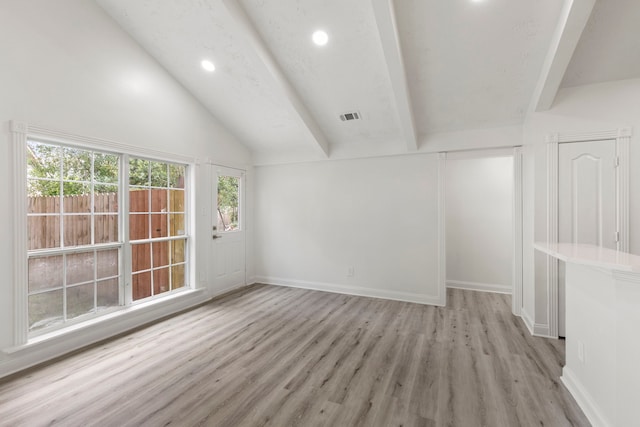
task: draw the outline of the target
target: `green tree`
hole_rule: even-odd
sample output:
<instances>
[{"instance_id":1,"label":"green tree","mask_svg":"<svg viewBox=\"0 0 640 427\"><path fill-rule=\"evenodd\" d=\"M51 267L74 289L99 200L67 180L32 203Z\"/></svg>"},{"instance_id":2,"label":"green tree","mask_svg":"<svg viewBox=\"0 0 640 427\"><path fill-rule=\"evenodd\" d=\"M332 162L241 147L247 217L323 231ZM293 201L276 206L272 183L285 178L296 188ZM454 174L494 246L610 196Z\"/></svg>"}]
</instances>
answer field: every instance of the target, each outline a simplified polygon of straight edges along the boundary
<instances>
[{"instance_id":1,"label":"green tree","mask_svg":"<svg viewBox=\"0 0 640 427\"><path fill-rule=\"evenodd\" d=\"M238 219L238 206L239 184L239 180L237 177L227 176L220 176L218 180L218 212L225 228L230 225L237 225ZM225 214L230 218L231 224L225 224L224 222Z\"/></svg>"},{"instance_id":2,"label":"green tree","mask_svg":"<svg viewBox=\"0 0 640 427\"><path fill-rule=\"evenodd\" d=\"M62 191L66 195L80 195L89 193L93 172L93 182L108 184L117 184L119 167L118 156L104 153L100 153L68 147L63 147L28 141L28 150L27 167L29 179L28 196L59 196Z\"/></svg>"},{"instance_id":3,"label":"green tree","mask_svg":"<svg viewBox=\"0 0 640 427\"><path fill-rule=\"evenodd\" d=\"M32 141L28 141L28 150L27 167L29 179L28 196L59 196L62 189L63 195L80 195L90 193L90 183L98 184L95 191L100 192L117 191L116 187L119 177L119 155L96 152L69 147L63 147ZM185 166L168 163L151 161L132 157L129 161L129 179L130 185L178 188L184 188Z\"/></svg>"}]
</instances>

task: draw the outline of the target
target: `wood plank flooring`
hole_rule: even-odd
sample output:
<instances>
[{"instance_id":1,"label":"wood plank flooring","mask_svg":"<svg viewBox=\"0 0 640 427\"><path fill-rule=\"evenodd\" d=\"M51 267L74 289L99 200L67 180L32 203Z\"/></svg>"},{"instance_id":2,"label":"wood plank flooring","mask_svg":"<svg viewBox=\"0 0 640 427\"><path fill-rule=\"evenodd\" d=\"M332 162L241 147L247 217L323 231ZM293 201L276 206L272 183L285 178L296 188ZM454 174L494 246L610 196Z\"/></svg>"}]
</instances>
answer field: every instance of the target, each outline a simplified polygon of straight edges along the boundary
<instances>
[{"instance_id":1,"label":"wood plank flooring","mask_svg":"<svg viewBox=\"0 0 640 427\"><path fill-rule=\"evenodd\" d=\"M564 357L564 342L531 337L519 318L511 316L509 296L449 289L447 308L264 285L255 285L198 308L0 382L0 425L8 426L320 426L589 426L587 420L559 379Z\"/></svg>"}]
</instances>

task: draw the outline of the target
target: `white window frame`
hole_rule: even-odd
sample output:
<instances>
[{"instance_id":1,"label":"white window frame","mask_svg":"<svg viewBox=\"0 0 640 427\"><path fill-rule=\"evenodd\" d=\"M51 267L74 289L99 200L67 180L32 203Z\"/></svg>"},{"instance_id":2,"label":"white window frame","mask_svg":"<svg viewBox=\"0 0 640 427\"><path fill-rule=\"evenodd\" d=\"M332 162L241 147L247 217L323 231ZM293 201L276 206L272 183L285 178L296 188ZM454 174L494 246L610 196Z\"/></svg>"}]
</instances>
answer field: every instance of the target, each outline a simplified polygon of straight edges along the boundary
<instances>
[{"instance_id":1,"label":"white window frame","mask_svg":"<svg viewBox=\"0 0 640 427\"><path fill-rule=\"evenodd\" d=\"M120 272L125 288L124 305L117 308L123 310L133 305L131 299L131 245L129 241L128 171L128 157L133 156L162 162L186 164L185 179L185 216L186 242L185 287L175 291L166 292L150 298L146 298L136 302L150 302L154 299L163 300L165 295L174 294L182 290L194 289L196 285L191 274L196 257L194 239L193 214L194 167L197 163L196 158L137 147L98 138L76 135L18 121L11 121L9 125L10 137L13 159L14 243L13 278L14 290L14 346L21 346L26 344L35 337L82 323L72 321L65 323L59 327L46 328L41 331L29 333L28 307L28 258L27 235L27 141L31 140L117 154L121 156L120 188L119 227L120 241L109 246L120 247ZM84 250L95 249L95 246L73 248L80 251ZM101 314L81 319L83 321L101 316Z\"/></svg>"},{"instance_id":2,"label":"white window frame","mask_svg":"<svg viewBox=\"0 0 640 427\"><path fill-rule=\"evenodd\" d=\"M233 177L238 179L238 229L225 231L226 230L216 230L217 234L231 234L245 231L244 195L245 193L245 171L238 169L229 167L214 165L215 180L214 197L214 204L215 208L214 212L215 216L214 220L214 224L218 224L218 214L217 209L219 208L217 198L219 178L221 176Z\"/></svg>"}]
</instances>

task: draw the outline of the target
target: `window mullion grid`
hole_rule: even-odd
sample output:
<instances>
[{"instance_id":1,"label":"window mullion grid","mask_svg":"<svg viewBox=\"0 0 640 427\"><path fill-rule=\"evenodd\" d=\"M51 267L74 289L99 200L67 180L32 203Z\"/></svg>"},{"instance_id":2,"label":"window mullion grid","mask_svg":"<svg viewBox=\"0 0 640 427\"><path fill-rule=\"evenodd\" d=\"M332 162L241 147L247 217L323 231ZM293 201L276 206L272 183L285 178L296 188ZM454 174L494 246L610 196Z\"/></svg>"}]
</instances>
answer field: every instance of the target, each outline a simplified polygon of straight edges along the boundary
<instances>
[{"instance_id":1,"label":"window mullion grid","mask_svg":"<svg viewBox=\"0 0 640 427\"><path fill-rule=\"evenodd\" d=\"M129 155L125 154L120 157L120 175L121 179L120 184L120 190L119 216L121 223L120 232L122 233L119 240L123 242L122 250L119 259L119 270L122 274L122 279L120 285L120 289L125 291L120 293L121 297L121 304L128 306L133 302L132 269L132 250L130 242L130 224L129 169Z\"/></svg>"},{"instance_id":2,"label":"window mullion grid","mask_svg":"<svg viewBox=\"0 0 640 427\"><path fill-rule=\"evenodd\" d=\"M167 179L166 183L167 189L166 187L167 213L167 237L171 235L171 224L170 222L173 209L172 210L171 200L170 177L169 165L167 163L166 167L166 171ZM169 287L169 291L173 290L173 262L172 249L173 243L172 241L168 241L169 252L168 263Z\"/></svg>"},{"instance_id":3,"label":"window mullion grid","mask_svg":"<svg viewBox=\"0 0 640 427\"><path fill-rule=\"evenodd\" d=\"M59 219L60 227L59 225L60 235L60 248L65 248L64 235L65 237L64 228L64 196L63 189L64 191L63 180L63 149L60 145L58 148L59 160L59 196Z\"/></svg>"},{"instance_id":4,"label":"window mullion grid","mask_svg":"<svg viewBox=\"0 0 640 427\"><path fill-rule=\"evenodd\" d=\"M151 240L150 249L150 295L153 296L155 295L154 290L154 256L153 258L154 249L152 223L152 214L153 210L152 205L152 192L151 185L152 169L151 167L152 163L150 160L148 163L148 179L147 183L148 187L148 226L147 233L148 231L148 236Z\"/></svg>"},{"instance_id":5,"label":"window mullion grid","mask_svg":"<svg viewBox=\"0 0 640 427\"><path fill-rule=\"evenodd\" d=\"M63 322L66 323L67 321L67 254L63 254L62 263L63 263L62 268L63 272L62 273L62 282L63 297L62 295L63 301Z\"/></svg>"},{"instance_id":6,"label":"window mullion grid","mask_svg":"<svg viewBox=\"0 0 640 427\"><path fill-rule=\"evenodd\" d=\"M93 286L94 290L93 295L93 313L97 313L97 295L98 291L97 284L97 251L95 248L95 176L95 152L91 151L90 190L90 220L91 242L93 249Z\"/></svg>"}]
</instances>

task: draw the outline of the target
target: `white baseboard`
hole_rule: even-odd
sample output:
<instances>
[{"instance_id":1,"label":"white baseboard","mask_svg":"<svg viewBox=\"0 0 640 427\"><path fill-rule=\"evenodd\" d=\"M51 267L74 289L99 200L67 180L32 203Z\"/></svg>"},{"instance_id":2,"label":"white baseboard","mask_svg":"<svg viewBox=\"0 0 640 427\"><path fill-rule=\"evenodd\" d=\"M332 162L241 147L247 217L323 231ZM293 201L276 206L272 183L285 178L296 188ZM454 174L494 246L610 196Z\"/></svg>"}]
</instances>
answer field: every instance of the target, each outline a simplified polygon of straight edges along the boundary
<instances>
[{"instance_id":1,"label":"white baseboard","mask_svg":"<svg viewBox=\"0 0 640 427\"><path fill-rule=\"evenodd\" d=\"M527 328L532 336L557 339L558 337L551 336L549 333L549 328L548 324L535 323L532 316L523 308L521 310L521 316Z\"/></svg>"},{"instance_id":2,"label":"white baseboard","mask_svg":"<svg viewBox=\"0 0 640 427\"><path fill-rule=\"evenodd\" d=\"M240 283L238 284L226 287L222 289L210 289L208 294L210 298L214 298L221 295L234 291L234 290L242 288L249 285L251 283L243 284L245 283Z\"/></svg>"},{"instance_id":3,"label":"white baseboard","mask_svg":"<svg viewBox=\"0 0 640 427\"><path fill-rule=\"evenodd\" d=\"M544 324L536 323L534 325L534 330L533 335L539 337L557 339L559 338L556 336L551 336L550 333L550 329L548 324Z\"/></svg>"},{"instance_id":4,"label":"white baseboard","mask_svg":"<svg viewBox=\"0 0 640 427\"><path fill-rule=\"evenodd\" d=\"M256 283L262 283L272 285L291 287L329 292L360 296L393 300L417 303L431 305L444 306L446 303L445 296L435 296L397 291L384 290L336 284L295 280L274 277L260 276L255 276Z\"/></svg>"},{"instance_id":5,"label":"white baseboard","mask_svg":"<svg viewBox=\"0 0 640 427\"><path fill-rule=\"evenodd\" d=\"M474 282L451 280L447 280L446 284L447 288L452 288L457 289L487 292L499 293L506 294L512 294L512 290L511 286L492 284Z\"/></svg>"},{"instance_id":6,"label":"white baseboard","mask_svg":"<svg viewBox=\"0 0 640 427\"><path fill-rule=\"evenodd\" d=\"M533 319L529 314L523 307L521 310L521 317L531 335L534 335L534 323Z\"/></svg>"},{"instance_id":7,"label":"white baseboard","mask_svg":"<svg viewBox=\"0 0 640 427\"><path fill-rule=\"evenodd\" d=\"M606 427L613 426L598 407L588 392L577 378L571 369L565 366L562 372L561 381L569 391L594 427Z\"/></svg>"}]
</instances>

